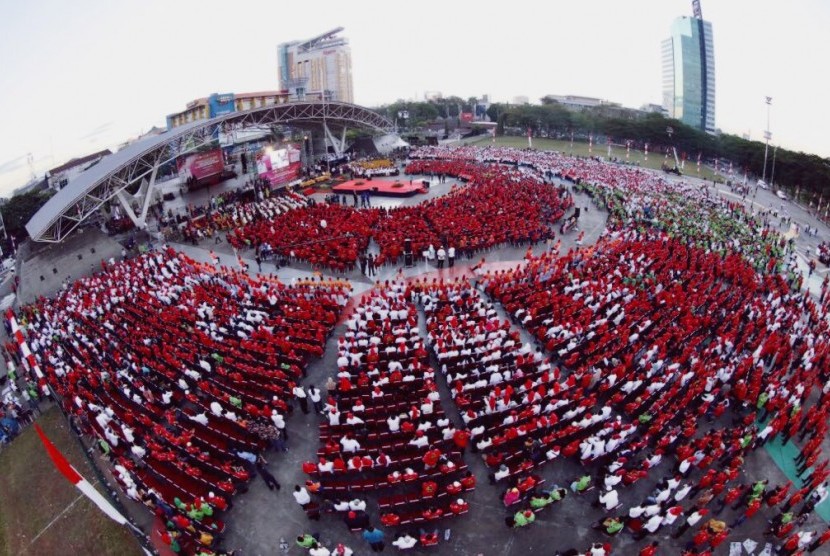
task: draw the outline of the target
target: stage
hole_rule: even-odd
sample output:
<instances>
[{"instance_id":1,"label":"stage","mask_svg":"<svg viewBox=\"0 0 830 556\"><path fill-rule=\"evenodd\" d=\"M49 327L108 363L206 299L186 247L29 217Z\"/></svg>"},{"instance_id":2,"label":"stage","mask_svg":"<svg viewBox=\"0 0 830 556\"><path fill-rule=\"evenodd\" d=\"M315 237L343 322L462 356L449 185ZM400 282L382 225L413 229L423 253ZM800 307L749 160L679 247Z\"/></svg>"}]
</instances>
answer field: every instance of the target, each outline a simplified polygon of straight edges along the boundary
<instances>
[{"instance_id":1,"label":"stage","mask_svg":"<svg viewBox=\"0 0 830 556\"><path fill-rule=\"evenodd\" d=\"M407 197L412 196L418 193L426 193L428 188L421 179L413 180L410 186L409 180L402 180L398 181L378 179L374 178L369 180L359 179L347 181L331 188L334 193L345 194L360 193L364 191L370 191L372 195L377 195L399 197Z\"/></svg>"}]
</instances>

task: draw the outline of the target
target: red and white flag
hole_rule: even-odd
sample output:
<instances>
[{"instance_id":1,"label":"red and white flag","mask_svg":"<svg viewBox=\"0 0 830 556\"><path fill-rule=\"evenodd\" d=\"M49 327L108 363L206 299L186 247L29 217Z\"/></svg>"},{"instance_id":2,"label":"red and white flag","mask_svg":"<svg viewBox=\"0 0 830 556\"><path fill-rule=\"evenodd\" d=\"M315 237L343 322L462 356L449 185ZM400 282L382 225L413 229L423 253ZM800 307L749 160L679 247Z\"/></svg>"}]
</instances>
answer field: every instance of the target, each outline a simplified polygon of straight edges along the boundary
<instances>
[{"instance_id":1,"label":"red and white flag","mask_svg":"<svg viewBox=\"0 0 830 556\"><path fill-rule=\"evenodd\" d=\"M41 440L49 456L52 460L58 470L98 507L102 511L109 517L121 525L128 523L127 518L121 514L118 510L85 479L79 473L66 459L64 455L58 450L46 436L38 424L34 424L35 429Z\"/></svg>"}]
</instances>

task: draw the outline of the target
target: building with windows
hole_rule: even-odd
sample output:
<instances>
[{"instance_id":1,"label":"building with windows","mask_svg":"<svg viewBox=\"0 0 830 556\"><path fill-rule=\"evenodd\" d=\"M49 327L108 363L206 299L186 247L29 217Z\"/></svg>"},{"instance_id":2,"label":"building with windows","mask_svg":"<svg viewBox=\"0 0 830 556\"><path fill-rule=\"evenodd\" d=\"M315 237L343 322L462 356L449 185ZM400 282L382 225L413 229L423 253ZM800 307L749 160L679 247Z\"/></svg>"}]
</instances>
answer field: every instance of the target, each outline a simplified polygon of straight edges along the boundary
<instances>
[{"instance_id":1,"label":"building with windows","mask_svg":"<svg viewBox=\"0 0 830 556\"><path fill-rule=\"evenodd\" d=\"M712 27L711 23L702 19L699 0L693 1L694 13L693 17L683 16L675 19L671 27L671 36L662 42L663 105L670 117L711 134L715 133L715 71Z\"/></svg>"},{"instance_id":2,"label":"building with windows","mask_svg":"<svg viewBox=\"0 0 830 556\"><path fill-rule=\"evenodd\" d=\"M171 129L195 121L204 120L225 114L286 103L295 99L288 92L278 91L263 91L265 92L211 94L210 96L194 100L187 104L185 110L171 114L167 116L167 128ZM304 100L313 101L322 99L322 94L306 94Z\"/></svg>"},{"instance_id":3,"label":"building with windows","mask_svg":"<svg viewBox=\"0 0 830 556\"><path fill-rule=\"evenodd\" d=\"M344 30L341 26L311 39L303 41L294 41L283 43L278 46L278 65L280 89L298 100L306 100L308 94L320 94L324 100L353 103L354 99L351 68L351 53L347 38L338 35Z\"/></svg>"}]
</instances>

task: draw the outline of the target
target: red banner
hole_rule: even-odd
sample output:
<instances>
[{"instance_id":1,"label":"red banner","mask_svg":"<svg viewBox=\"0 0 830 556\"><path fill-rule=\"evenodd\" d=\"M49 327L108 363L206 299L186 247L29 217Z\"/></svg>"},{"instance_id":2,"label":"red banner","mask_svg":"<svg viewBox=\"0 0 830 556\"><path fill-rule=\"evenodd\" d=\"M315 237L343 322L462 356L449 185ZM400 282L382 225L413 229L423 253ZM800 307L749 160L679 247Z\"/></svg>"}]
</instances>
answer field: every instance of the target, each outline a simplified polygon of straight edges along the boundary
<instances>
[{"instance_id":1,"label":"red banner","mask_svg":"<svg viewBox=\"0 0 830 556\"><path fill-rule=\"evenodd\" d=\"M218 148L212 150L188 155L178 159L177 164L180 177L186 179L192 176L197 180L203 179L220 174L224 171L224 159L222 150Z\"/></svg>"},{"instance_id":2,"label":"red banner","mask_svg":"<svg viewBox=\"0 0 830 556\"><path fill-rule=\"evenodd\" d=\"M474 114L471 112L462 112L460 115L460 119L462 122L469 123L473 121L474 119Z\"/></svg>"}]
</instances>

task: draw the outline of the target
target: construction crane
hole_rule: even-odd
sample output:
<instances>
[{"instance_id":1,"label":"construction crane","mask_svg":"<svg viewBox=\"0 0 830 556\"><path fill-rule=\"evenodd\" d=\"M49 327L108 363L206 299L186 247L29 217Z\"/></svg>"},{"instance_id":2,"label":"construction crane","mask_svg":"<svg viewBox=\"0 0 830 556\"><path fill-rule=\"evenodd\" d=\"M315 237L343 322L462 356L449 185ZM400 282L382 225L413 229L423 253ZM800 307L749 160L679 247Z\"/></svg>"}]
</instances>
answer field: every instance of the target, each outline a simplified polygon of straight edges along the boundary
<instances>
[{"instance_id":1,"label":"construction crane","mask_svg":"<svg viewBox=\"0 0 830 556\"><path fill-rule=\"evenodd\" d=\"M701 20L703 19L702 16L702 11L701 7L700 0L692 0L693 14L694 18Z\"/></svg>"}]
</instances>

